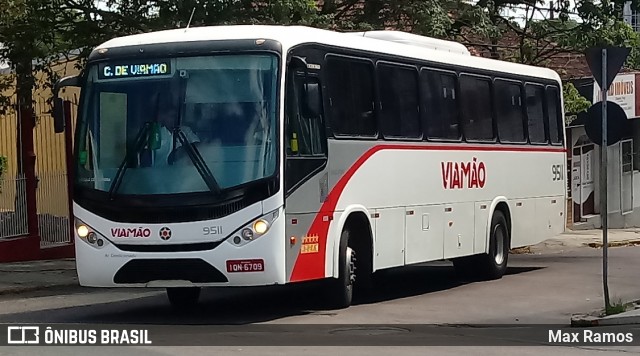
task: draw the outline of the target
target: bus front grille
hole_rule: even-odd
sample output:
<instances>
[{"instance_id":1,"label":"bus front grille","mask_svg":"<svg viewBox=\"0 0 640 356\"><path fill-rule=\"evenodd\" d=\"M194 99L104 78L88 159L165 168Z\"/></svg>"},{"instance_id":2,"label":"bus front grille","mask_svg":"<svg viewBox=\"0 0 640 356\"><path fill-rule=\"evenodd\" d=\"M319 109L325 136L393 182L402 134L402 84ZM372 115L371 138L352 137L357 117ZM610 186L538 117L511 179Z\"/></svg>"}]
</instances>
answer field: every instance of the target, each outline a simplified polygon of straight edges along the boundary
<instances>
[{"instance_id":1,"label":"bus front grille","mask_svg":"<svg viewBox=\"0 0 640 356\"><path fill-rule=\"evenodd\" d=\"M135 259L128 262L118 270L114 277L114 283L119 284L147 283L152 281L171 280L185 280L194 283L219 283L228 282L224 274L208 263L201 259Z\"/></svg>"},{"instance_id":2,"label":"bus front grille","mask_svg":"<svg viewBox=\"0 0 640 356\"><path fill-rule=\"evenodd\" d=\"M193 243L179 244L146 245L130 244L114 244L119 250L129 252L183 252L204 251L213 250L226 240L224 238L223 240L212 242Z\"/></svg>"}]
</instances>

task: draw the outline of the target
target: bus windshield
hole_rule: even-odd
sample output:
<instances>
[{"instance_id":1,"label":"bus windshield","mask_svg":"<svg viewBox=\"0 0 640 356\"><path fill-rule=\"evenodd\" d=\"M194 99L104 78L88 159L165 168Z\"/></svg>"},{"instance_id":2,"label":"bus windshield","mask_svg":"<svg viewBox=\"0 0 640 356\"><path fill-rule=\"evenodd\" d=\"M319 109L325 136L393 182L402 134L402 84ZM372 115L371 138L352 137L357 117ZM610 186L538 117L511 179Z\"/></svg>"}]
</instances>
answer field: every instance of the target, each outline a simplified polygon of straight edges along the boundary
<instances>
[{"instance_id":1,"label":"bus windshield","mask_svg":"<svg viewBox=\"0 0 640 356\"><path fill-rule=\"evenodd\" d=\"M218 193L222 190L272 176L276 173L276 124L278 60L274 54L242 54L193 57L165 58L115 62L100 62L89 67L80 110L76 140L76 184L81 187L107 192L111 195L147 195L207 192Z\"/></svg>"}]
</instances>

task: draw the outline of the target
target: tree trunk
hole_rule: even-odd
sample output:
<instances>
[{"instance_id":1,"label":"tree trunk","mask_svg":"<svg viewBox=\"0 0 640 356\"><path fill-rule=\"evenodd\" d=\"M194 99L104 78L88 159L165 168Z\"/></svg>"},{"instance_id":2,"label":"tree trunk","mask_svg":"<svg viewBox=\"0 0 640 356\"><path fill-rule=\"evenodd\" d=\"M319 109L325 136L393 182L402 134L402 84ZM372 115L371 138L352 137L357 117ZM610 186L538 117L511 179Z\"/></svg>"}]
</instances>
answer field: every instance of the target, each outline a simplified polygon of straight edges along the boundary
<instances>
[{"instance_id":1,"label":"tree trunk","mask_svg":"<svg viewBox=\"0 0 640 356\"><path fill-rule=\"evenodd\" d=\"M493 36L491 36L490 41L491 41L490 52L490 58L495 59L500 59L500 55L498 49L498 40L500 39ZM490 16L490 20L493 26L498 26L497 22L499 17L499 9L497 5L493 5L493 8L491 9Z\"/></svg>"},{"instance_id":2,"label":"tree trunk","mask_svg":"<svg viewBox=\"0 0 640 356\"><path fill-rule=\"evenodd\" d=\"M33 144L33 131L35 127L35 117L33 114L33 89L35 84L32 61L29 57L29 59L16 62L14 67L16 72L16 114L18 118L17 147L17 171L19 179L16 180L16 191L15 208L16 218L21 220L25 218L29 235L37 235L37 216L35 204L35 190L36 186L35 177L35 156ZM23 224L20 229L24 228Z\"/></svg>"}]
</instances>

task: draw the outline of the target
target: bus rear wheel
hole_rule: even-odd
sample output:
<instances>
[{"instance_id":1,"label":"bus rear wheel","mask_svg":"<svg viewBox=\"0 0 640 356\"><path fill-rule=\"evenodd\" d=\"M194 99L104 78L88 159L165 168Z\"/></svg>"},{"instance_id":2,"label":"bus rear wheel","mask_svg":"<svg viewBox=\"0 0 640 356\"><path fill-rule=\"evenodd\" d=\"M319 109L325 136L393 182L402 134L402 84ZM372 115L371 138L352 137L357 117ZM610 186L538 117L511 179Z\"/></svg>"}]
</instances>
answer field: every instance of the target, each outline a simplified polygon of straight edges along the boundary
<instances>
[{"instance_id":1,"label":"bus rear wheel","mask_svg":"<svg viewBox=\"0 0 640 356\"><path fill-rule=\"evenodd\" d=\"M501 211L495 211L493 215L490 229L489 248L488 253L456 259L453 261L456 272L464 277L476 280L492 280L501 278L506 272L507 268L508 256L510 248L510 234L506 219L504 215Z\"/></svg>"},{"instance_id":2,"label":"bus rear wheel","mask_svg":"<svg viewBox=\"0 0 640 356\"><path fill-rule=\"evenodd\" d=\"M353 290L356 274L355 268L356 258L355 251L348 246L349 240L349 230L345 229L341 235L339 257L339 275L337 279L329 279L329 284L326 290L326 300L329 307L337 309L347 308L351 305L353 298Z\"/></svg>"},{"instance_id":3,"label":"bus rear wheel","mask_svg":"<svg viewBox=\"0 0 640 356\"><path fill-rule=\"evenodd\" d=\"M167 288L167 295L171 306L177 309L186 309L194 307L198 302L201 290L201 288L197 287L173 287L171 288Z\"/></svg>"}]
</instances>

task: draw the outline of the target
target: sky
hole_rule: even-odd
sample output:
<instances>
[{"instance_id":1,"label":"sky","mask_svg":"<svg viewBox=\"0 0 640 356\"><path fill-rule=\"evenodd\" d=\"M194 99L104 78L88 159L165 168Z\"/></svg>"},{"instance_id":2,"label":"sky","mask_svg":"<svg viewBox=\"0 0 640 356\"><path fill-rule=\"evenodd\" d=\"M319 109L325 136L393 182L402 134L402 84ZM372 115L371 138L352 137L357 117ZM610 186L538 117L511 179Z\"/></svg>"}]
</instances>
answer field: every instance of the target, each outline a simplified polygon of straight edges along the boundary
<instances>
[{"instance_id":1,"label":"sky","mask_svg":"<svg viewBox=\"0 0 640 356\"><path fill-rule=\"evenodd\" d=\"M524 19L531 16L531 11L527 11L525 6L516 6L504 10L503 14L507 16L511 16L522 25L524 23ZM549 9L550 9L550 4L552 1L557 9L557 4L559 0L544 0L542 5L538 6L542 9L535 10L533 15L533 19L537 19L541 20L550 18L551 13ZM575 0L569 0L570 5L573 6L575 5ZM580 20L576 15L570 16L570 17L576 20ZM557 12L556 15L557 18Z\"/></svg>"}]
</instances>

